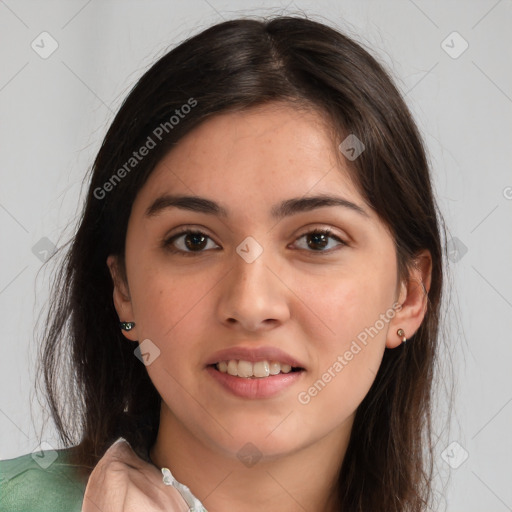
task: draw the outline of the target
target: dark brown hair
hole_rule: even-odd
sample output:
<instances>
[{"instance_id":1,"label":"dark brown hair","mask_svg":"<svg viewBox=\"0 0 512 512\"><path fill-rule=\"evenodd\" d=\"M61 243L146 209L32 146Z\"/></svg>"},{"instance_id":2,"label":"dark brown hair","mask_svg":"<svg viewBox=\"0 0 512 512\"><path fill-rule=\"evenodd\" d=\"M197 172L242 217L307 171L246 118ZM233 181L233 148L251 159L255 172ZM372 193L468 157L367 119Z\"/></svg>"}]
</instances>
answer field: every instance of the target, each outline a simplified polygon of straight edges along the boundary
<instances>
[{"instance_id":1,"label":"dark brown hair","mask_svg":"<svg viewBox=\"0 0 512 512\"><path fill-rule=\"evenodd\" d=\"M297 107L313 108L327 118L339 144L349 134L354 134L365 144L365 150L354 162L348 162L353 178L368 203L389 228L395 240L400 278L406 279L417 252L427 248L432 256L433 266L427 313L418 331L404 346L386 351L374 383L356 413L348 449L339 474L339 507L343 512L416 511L425 510L431 497L432 477L431 402L438 336L443 270L439 214L432 191L427 160L421 137L406 105L385 69L358 43L327 25L301 17L288 16L262 20L240 19L220 23L187 40L164 55L143 75L129 94L112 123L95 160L83 214L58 277L54 282L40 366L51 413L65 446L77 445L73 453L74 462L91 470L112 441L123 435L143 458L156 439L161 399L149 378L146 369L133 354L134 347L121 334L112 298L113 284L105 261L110 254L124 255L125 236L132 203L157 163L181 138L211 116L227 111L240 110L274 101L291 103ZM159 127L165 126L155 148L133 166L125 165Z\"/></svg>"}]
</instances>

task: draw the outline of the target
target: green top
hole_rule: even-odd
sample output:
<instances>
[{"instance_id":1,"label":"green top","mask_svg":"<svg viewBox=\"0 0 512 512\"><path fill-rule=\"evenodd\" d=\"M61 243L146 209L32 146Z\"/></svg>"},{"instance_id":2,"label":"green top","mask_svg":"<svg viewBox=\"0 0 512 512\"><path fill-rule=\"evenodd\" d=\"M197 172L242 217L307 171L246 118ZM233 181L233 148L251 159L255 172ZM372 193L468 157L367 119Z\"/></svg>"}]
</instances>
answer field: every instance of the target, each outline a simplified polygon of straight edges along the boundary
<instances>
[{"instance_id":1,"label":"green top","mask_svg":"<svg viewBox=\"0 0 512 512\"><path fill-rule=\"evenodd\" d=\"M81 512L82 505L87 479L78 475L75 468L68 461L68 449L62 450L45 450L28 454L9 460L0 460L0 512Z\"/></svg>"}]
</instances>

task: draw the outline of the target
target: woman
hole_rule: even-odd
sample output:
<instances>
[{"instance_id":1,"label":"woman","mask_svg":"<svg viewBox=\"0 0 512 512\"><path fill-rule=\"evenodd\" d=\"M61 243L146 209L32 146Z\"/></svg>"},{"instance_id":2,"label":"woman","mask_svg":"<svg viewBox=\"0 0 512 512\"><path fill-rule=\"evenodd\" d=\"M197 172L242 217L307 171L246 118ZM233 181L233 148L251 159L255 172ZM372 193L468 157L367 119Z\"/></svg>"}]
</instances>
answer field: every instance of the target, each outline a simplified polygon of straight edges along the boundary
<instances>
[{"instance_id":1,"label":"woman","mask_svg":"<svg viewBox=\"0 0 512 512\"><path fill-rule=\"evenodd\" d=\"M403 100L384 69L357 43L328 26L298 17L277 17L265 21L242 19L217 24L166 53L136 84L113 121L95 161L84 213L54 292L41 364L51 409L67 448L47 470L21 472L29 457L4 462L3 501L41 503L43 492L57 491L63 502L52 501L51 510L140 510L421 511L429 507L432 491L431 399L443 275L438 214L421 137ZM69 385L61 391L61 362L70 359Z\"/></svg>"}]
</instances>

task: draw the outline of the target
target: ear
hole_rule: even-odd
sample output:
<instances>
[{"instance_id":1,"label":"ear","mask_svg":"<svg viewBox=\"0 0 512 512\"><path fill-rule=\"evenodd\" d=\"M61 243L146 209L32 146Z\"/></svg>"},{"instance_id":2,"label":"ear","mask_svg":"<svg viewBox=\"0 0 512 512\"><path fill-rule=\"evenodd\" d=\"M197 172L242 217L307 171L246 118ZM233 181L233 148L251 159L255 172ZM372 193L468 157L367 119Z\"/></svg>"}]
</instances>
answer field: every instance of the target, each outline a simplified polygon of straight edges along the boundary
<instances>
[{"instance_id":1,"label":"ear","mask_svg":"<svg viewBox=\"0 0 512 512\"><path fill-rule=\"evenodd\" d=\"M406 281L400 283L399 293L397 302L401 307L396 308L396 314L390 322L386 344L386 348L394 348L398 346L402 343L402 339L397 333L397 329L403 329L406 338L410 338L417 331L421 324L427 311L428 293L431 284L432 264L431 253L427 250L422 250L416 256Z\"/></svg>"},{"instance_id":2,"label":"ear","mask_svg":"<svg viewBox=\"0 0 512 512\"><path fill-rule=\"evenodd\" d=\"M134 317L131 300L129 293L128 286L126 281L120 270L120 264L117 256L113 255L108 255L107 262L114 285L113 296L114 305L118 315L120 322L134 321ZM137 330L137 325L131 331L122 331L124 336L131 341L138 341Z\"/></svg>"}]
</instances>

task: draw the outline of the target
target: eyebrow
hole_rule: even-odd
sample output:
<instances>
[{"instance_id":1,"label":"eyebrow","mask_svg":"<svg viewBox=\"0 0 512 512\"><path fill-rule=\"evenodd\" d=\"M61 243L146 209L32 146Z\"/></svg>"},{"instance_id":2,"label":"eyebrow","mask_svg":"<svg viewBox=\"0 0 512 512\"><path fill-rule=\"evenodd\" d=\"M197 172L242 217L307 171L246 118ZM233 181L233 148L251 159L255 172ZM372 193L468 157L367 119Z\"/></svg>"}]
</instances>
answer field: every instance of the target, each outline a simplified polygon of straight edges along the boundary
<instances>
[{"instance_id":1,"label":"eyebrow","mask_svg":"<svg viewBox=\"0 0 512 512\"><path fill-rule=\"evenodd\" d=\"M336 206L346 208L365 217L369 217L368 213L360 206L341 197L329 195L319 195L298 198L294 198L286 200L276 205L271 208L271 217L277 220L299 213L311 211L319 208ZM209 199L197 196L171 195L164 195L154 200L150 206L146 209L146 216L151 217L155 216L169 208L175 208L227 218L229 216L228 211L217 203Z\"/></svg>"}]
</instances>

